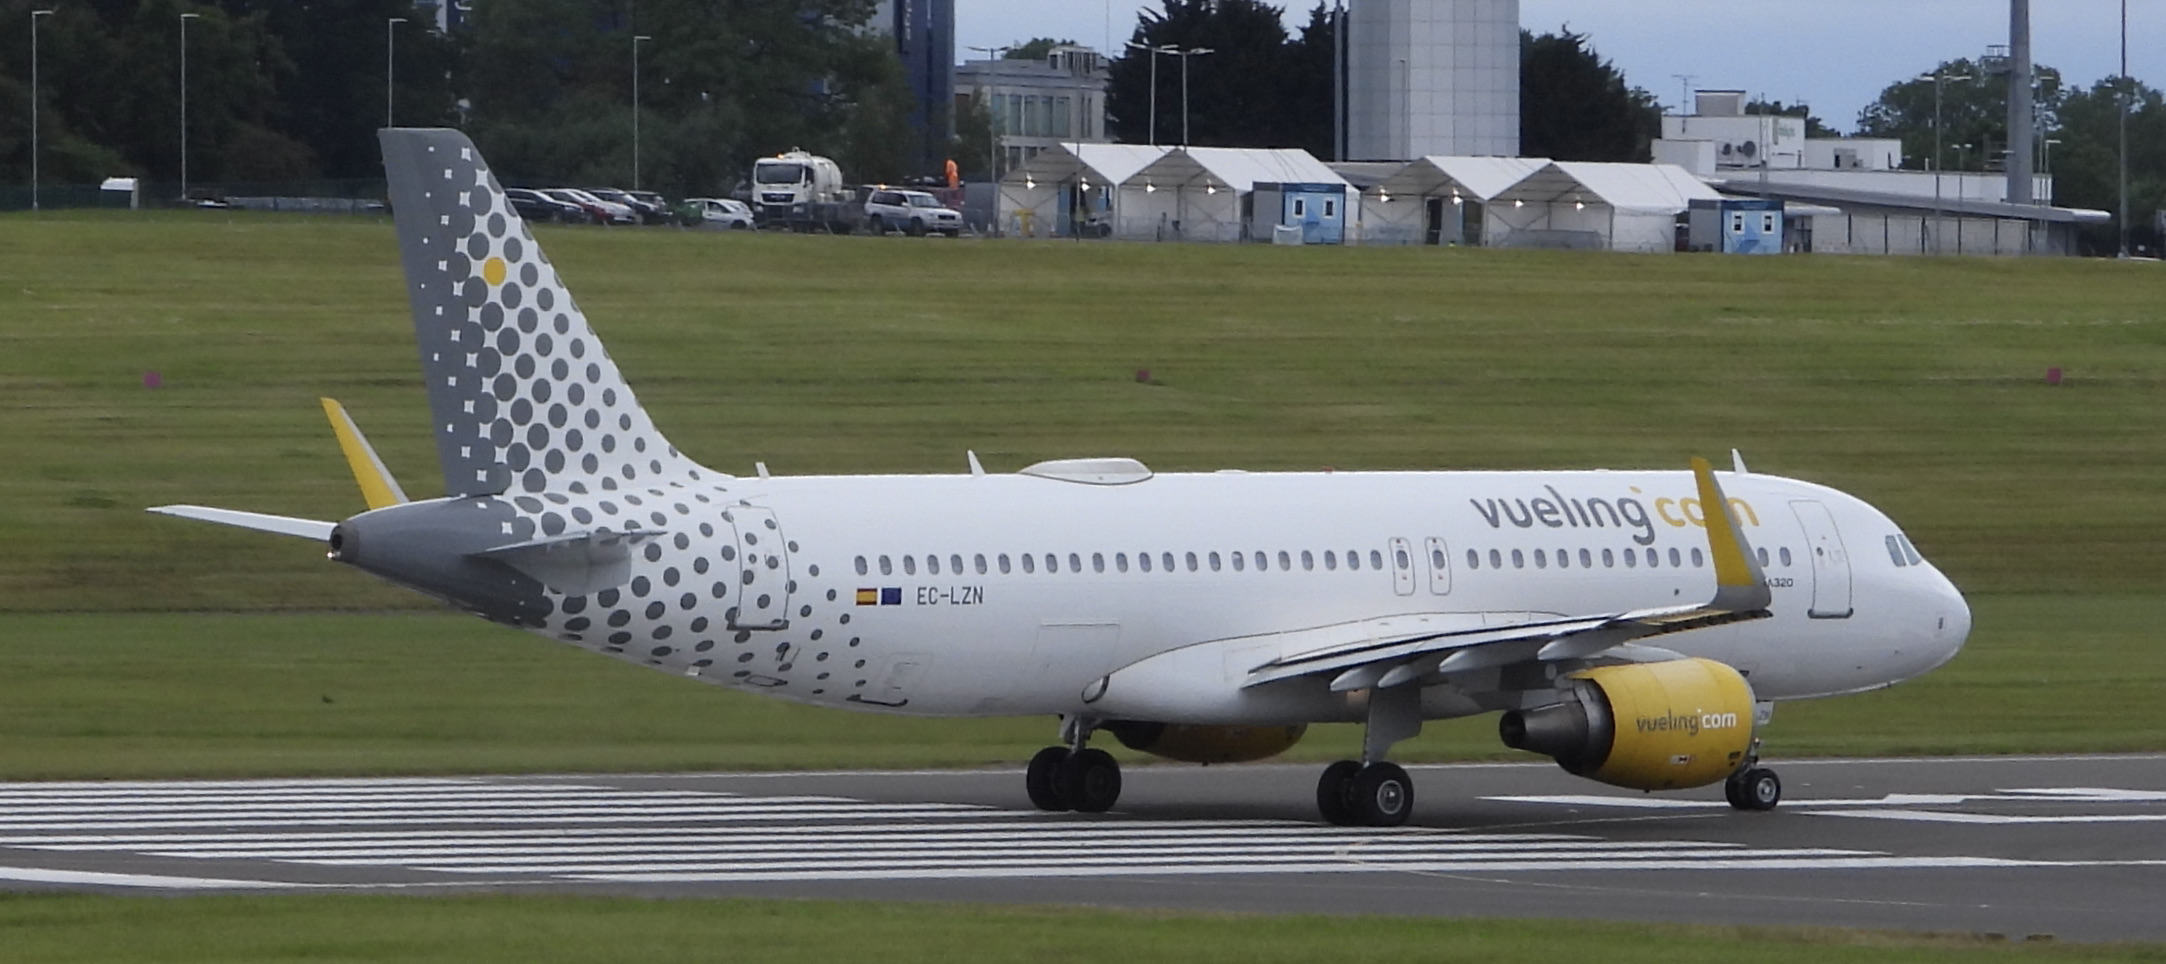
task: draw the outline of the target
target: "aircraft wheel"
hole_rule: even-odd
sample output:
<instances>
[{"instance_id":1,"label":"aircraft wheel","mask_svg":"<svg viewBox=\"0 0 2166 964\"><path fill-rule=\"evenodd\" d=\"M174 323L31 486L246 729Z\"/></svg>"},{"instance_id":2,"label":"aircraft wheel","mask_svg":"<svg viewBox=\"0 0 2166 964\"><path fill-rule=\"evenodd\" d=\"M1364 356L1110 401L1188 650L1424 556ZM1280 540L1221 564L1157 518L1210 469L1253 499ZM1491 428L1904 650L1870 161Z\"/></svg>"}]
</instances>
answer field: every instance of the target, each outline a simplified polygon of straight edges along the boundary
<instances>
[{"instance_id":1,"label":"aircraft wheel","mask_svg":"<svg viewBox=\"0 0 2166 964\"><path fill-rule=\"evenodd\" d=\"M1362 767L1357 761L1341 760L1330 765L1322 772L1317 789L1318 809L1326 822L1337 825L1350 825L1354 823L1352 810L1349 799L1352 780Z\"/></svg>"},{"instance_id":2,"label":"aircraft wheel","mask_svg":"<svg viewBox=\"0 0 2166 964\"><path fill-rule=\"evenodd\" d=\"M1099 813L1111 809L1119 797L1122 782L1117 762L1104 750L1084 749L1070 754L1059 766L1055 782L1060 797L1067 808L1086 813Z\"/></svg>"},{"instance_id":3,"label":"aircraft wheel","mask_svg":"<svg viewBox=\"0 0 2166 964\"><path fill-rule=\"evenodd\" d=\"M1725 782L1725 795L1731 805L1736 809L1748 811L1771 811L1779 804L1782 792L1781 781L1773 770L1753 766L1734 775Z\"/></svg>"},{"instance_id":4,"label":"aircraft wheel","mask_svg":"<svg viewBox=\"0 0 2166 964\"><path fill-rule=\"evenodd\" d=\"M1042 749L1031 759L1026 772L1026 789L1030 800L1038 809L1049 811L1064 811L1070 809L1059 792L1058 783L1058 773L1070 754L1068 747L1055 746Z\"/></svg>"},{"instance_id":5,"label":"aircraft wheel","mask_svg":"<svg viewBox=\"0 0 2166 964\"><path fill-rule=\"evenodd\" d=\"M1362 767L1351 781L1348 803L1355 824L1374 827L1389 827L1403 825L1411 814L1413 803L1413 789L1410 778L1402 768L1392 763L1377 761Z\"/></svg>"}]
</instances>

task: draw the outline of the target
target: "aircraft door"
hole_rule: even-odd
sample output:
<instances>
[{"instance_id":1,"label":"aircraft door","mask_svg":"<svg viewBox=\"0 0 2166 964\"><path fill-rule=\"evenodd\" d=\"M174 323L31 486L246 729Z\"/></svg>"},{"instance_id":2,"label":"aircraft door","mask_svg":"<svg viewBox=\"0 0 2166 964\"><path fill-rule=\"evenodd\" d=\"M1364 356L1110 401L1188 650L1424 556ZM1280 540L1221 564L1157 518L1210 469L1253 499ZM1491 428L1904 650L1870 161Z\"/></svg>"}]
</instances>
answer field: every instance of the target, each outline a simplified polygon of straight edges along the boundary
<instances>
[{"instance_id":1,"label":"aircraft door","mask_svg":"<svg viewBox=\"0 0 2166 964\"><path fill-rule=\"evenodd\" d=\"M1790 504L1803 529L1812 568L1813 586L1812 601L1807 614L1812 618L1847 618L1853 613L1852 600L1851 572L1846 552L1832 515L1823 503L1800 499Z\"/></svg>"},{"instance_id":2,"label":"aircraft door","mask_svg":"<svg viewBox=\"0 0 2166 964\"><path fill-rule=\"evenodd\" d=\"M723 519L734 527L736 536L735 557L739 567L738 595L727 611L729 628L735 630L778 630L787 628L790 596L794 586L790 571L789 554L793 548L780 530L778 521L771 510L738 504L724 511Z\"/></svg>"},{"instance_id":3,"label":"aircraft door","mask_svg":"<svg viewBox=\"0 0 2166 964\"><path fill-rule=\"evenodd\" d=\"M1448 595L1451 588L1451 576L1450 559L1445 541L1438 537L1428 537L1425 544L1429 567L1429 584L1430 592L1435 595Z\"/></svg>"},{"instance_id":4,"label":"aircraft door","mask_svg":"<svg viewBox=\"0 0 2166 964\"><path fill-rule=\"evenodd\" d=\"M1392 538L1390 542L1389 563L1392 567L1396 594L1403 596L1414 594L1414 562L1410 542L1403 538Z\"/></svg>"}]
</instances>

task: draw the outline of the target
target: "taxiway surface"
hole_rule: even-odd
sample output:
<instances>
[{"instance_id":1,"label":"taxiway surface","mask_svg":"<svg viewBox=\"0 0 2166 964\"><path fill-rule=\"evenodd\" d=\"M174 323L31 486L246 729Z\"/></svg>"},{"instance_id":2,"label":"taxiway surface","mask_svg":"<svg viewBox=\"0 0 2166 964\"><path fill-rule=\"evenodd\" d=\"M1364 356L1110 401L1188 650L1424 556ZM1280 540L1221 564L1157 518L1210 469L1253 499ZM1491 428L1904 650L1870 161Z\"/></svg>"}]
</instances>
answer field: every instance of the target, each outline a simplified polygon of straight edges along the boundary
<instances>
[{"instance_id":1,"label":"taxiway surface","mask_svg":"<svg viewBox=\"0 0 2166 964\"><path fill-rule=\"evenodd\" d=\"M2054 936L2065 941L2166 938L2166 755L1779 761L1786 801L1774 813L1734 813L1718 789L1656 796L1607 789L1539 764L1414 766L1418 808L1412 826L1383 830L1325 827L1314 818L1315 766L1131 767L1118 811L1100 816L1030 811L1018 771L612 775L382 779L0 784L0 888L97 890L532 889L636 894L800 896L1064 903L1249 911L1581 918L1814 925Z\"/></svg>"}]
</instances>

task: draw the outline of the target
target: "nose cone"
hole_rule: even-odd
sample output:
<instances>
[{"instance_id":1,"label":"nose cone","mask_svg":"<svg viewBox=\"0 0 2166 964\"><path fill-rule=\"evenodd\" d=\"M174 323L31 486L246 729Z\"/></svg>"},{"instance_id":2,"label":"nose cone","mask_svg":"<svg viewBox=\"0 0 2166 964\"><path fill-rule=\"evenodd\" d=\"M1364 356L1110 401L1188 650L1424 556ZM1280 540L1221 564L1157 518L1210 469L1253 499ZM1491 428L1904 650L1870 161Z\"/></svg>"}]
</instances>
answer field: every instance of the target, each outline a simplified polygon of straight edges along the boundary
<instances>
[{"instance_id":1,"label":"nose cone","mask_svg":"<svg viewBox=\"0 0 2166 964\"><path fill-rule=\"evenodd\" d=\"M1972 625L1971 610L1961 592L1938 569L1932 569L1931 574L1935 584L1930 591L1931 606L1928 611L1932 619L1931 636L1936 656L1927 669L1936 668L1953 658L1966 642Z\"/></svg>"}]
</instances>

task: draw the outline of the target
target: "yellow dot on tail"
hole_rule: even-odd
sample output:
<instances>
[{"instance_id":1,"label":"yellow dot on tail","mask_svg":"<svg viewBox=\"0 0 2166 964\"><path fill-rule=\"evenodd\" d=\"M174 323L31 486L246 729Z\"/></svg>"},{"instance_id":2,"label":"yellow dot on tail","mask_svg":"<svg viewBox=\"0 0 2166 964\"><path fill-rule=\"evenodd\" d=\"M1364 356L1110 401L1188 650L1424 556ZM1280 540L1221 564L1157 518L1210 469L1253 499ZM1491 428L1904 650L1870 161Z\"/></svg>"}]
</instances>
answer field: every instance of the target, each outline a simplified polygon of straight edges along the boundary
<instances>
[{"instance_id":1,"label":"yellow dot on tail","mask_svg":"<svg viewBox=\"0 0 2166 964\"><path fill-rule=\"evenodd\" d=\"M503 284L507 274L506 262L502 258L493 256L483 263L482 274L485 281L492 286Z\"/></svg>"}]
</instances>

